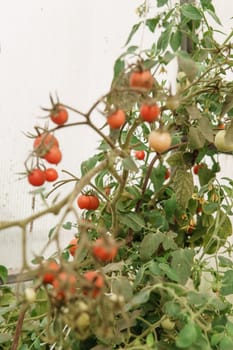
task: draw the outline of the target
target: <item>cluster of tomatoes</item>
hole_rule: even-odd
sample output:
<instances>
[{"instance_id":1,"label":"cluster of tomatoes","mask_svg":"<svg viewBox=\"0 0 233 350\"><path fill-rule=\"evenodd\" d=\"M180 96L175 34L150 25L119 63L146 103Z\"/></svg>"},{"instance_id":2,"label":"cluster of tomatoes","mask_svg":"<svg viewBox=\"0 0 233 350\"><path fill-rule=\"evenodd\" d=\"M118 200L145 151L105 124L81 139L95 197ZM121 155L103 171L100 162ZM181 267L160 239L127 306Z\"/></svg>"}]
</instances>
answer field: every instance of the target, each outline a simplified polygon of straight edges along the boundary
<instances>
[{"instance_id":1,"label":"cluster of tomatoes","mask_svg":"<svg viewBox=\"0 0 233 350\"><path fill-rule=\"evenodd\" d=\"M50 260L43 264L41 275L43 284L52 286L51 293L57 301L65 301L73 297L77 290L77 288L81 288L84 295L95 298L103 292L105 281L101 272L94 270L90 270L86 271L78 278L74 271L64 270L61 265L54 260ZM110 237L99 237L93 244L91 248L91 252L93 256L98 262L107 263L113 260L116 256L118 252L118 247L114 239ZM79 246L78 242L78 238L74 237L70 242L68 247L70 254L74 257Z\"/></svg>"}]
</instances>

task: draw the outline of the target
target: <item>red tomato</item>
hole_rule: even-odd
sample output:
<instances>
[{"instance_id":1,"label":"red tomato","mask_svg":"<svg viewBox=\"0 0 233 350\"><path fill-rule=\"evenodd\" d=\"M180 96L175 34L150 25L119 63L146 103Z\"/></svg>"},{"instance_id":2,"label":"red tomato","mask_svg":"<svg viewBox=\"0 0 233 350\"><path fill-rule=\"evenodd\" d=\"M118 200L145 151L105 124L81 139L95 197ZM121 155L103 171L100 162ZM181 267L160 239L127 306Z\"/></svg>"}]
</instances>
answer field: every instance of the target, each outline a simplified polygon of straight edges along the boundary
<instances>
[{"instance_id":1,"label":"red tomato","mask_svg":"<svg viewBox=\"0 0 233 350\"><path fill-rule=\"evenodd\" d=\"M98 238L94 243L92 249L92 253L94 257L98 260L102 262L109 262L113 260L116 256L118 251L118 248L116 242L111 238L107 239L109 238L104 239L102 238Z\"/></svg>"},{"instance_id":2,"label":"red tomato","mask_svg":"<svg viewBox=\"0 0 233 350\"><path fill-rule=\"evenodd\" d=\"M68 118L68 113L66 109L59 106L58 106L55 110L51 112L50 117L52 121L58 125L62 125L67 122Z\"/></svg>"},{"instance_id":3,"label":"red tomato","mask_svg":"<svg viewBox=\"0 0 233 350\"><path fill-rule=\"evenodd\" d=\"M154 78L149 70L145 70L143 71L135 71L131 72L129 79L129 84L131 88L143 88L148 90L152 89L152 88L154 84Z\"/></svg>"},{"instance_id":4,"label":"red tomato","mask_svg":"<svg viewBox=\"0 0 233 350\"><path fill-rule=\"evenodd\" d=\"M168 132L160 130L154 130L149 134L149 138L148 139L150 148L159 153L161 153L169 149L171 145L172 140L171 136Z\"/></svg>"},{"instance_id":5,"label":"red tomato","mask_svg":"<svg viewBox=\"0 0 233 350\"><path fill-rule=\"evenodd\" d=\"M44 271L45 271L43 275L43 283L46 284L52 284L60 269L60 266L56 263L57 262L52 260L47 262L46 262L44 266Z\"/></svg>"},{"instance_id":6,"label":"red tomato","mask_svg":"<svg viewBox=\"0 0 233 350\"><path fill-rule=\"evenodd\" d=\"M52 147L54 146L59 147L59 143L56 137L51 134L47 133L45 133L36 137L34 141L33 146L34 149L38 147L43 147L43 146L48 150Z\"/></svg>"},{"instance_id":7,"label":"red tomato","mask_svg":"<svg viewBox=\"0 0 233 350\"><path fill-rule=\"evenodd\" d=\"M194 174L196 174L196 176L199 172L200 168L203 168L204 166L204 164L203 163L199 163L199 164L194 165L193 170Z\"/></svg>"},{"instance_id":8,"label":"red tomato","mask_svg":"<svg viewBox=\"0 0 233 350\"><path fill-rule=\"evenodd\" d=\"M170 177L171 173L169 169L166 169L164 179L165 177L165 181L166 180Z\"/></svg>"},{"instance_id":9,"label":"red tomato","mask_svg":"<svg viewBox=\"0 0 233 350\"><path fill-rule=\"evenodd\" d=\"M47 168L45 171L45 175L46 181L51 182L55 181L55 179L56 181L58 177L58 173L56 169L52 168Z\"/></svg>"},{"instance_id":10,"label":"red tomato","mask_svg":"<svg viewBox=\"0 0 233 350\"><path fill-rule=\"evenodd\" d=\"M111 191L111 187L110 186L106 186L104 189L105 194L108 196L110 195Z\"/></svg>"},{"instance_id":11,"label":"red tomato","mask_svg":"<svg viewBox=\"0 0 233 350\"><path fill-rule=\"evenodd\" d=\"M158 119L158 118L160 114L160 107L156 104L151 105L147 104L143 104L140 109L140 113L143 120L148 122L150 123Z\"/></svg>"},{"instance_id":12,"label":"red tomato","mask_svg":"<svg viewBox=\"0 0 233 350\"><path fill-rule=\"evenodd\" d=\"M76 276L72 274L65 272L60 272L54 279L52 283L53 287L54 287L55 297L59 300L66 299L70 298L74 293L75 295L76 287Z\"/></svg>"},{"instance_id":13,"label":"red tomato","mask_svg":"<svg viewBox=\"0 0 233 350\"><path fill-rule=\"evenodd\" d=\"M135 151L135 157L139 160L144 160L145 156L145 152L142 150L137 150L139 151Z\"/></svg>"},{"instance_id":14,"label":"red tomato","mask_svg":"<svg viewBox=\"0 0 233 350\"><path fill-rule=\"evenodd\" d=\"M78 239L76 238L74 238L70 241L69 246L69 251L72 256L74 256L78 247Z\"/></svg>"},{"instance_id":15,"label":"red tomato","mask_svg":"<svg viewBox=\"0 0 233 350\"><path fill-rule=\"evenodd\" d=\"M38 168L35 168L29 172L28 176L28 180L31 185L35 186L39 186L43 185L46 179L45 176L45 172Z\"/></svg>"},{"instance_id":16,"label":"red tomato","mask_svg":"<svg viewBox=\"0 0 233 350\"><path fill-rule=\"evenodd\" d=\"M89 209L90 205L90 196L84 195L80 195L77 200L77 203L80 209Z\"/></svg>"},{"instance_id":17,"label":"red tomato","mask_svg":"<svg viewBox=\"0 0 233 350\"><path fill-rule=\"evenodd\" d=\"M49 163L53 164L57 164L61 161L62 157L62 154L59 148L55 146L53 146L46 154L44 157L47 161Z\"/></svg>"},{"instance_id":18,"label":"red tomato","mask_svg":"<svg viewBox=\"0 0 233 350\"><path fill-rule=\"evenodd\" d=\"M87 281L88 283L83 289L83 293L86 295L94 298L98 296L101 292L104 286L104 278L100 272L96 271L88 271L84 273L84 277Z\"/></svg>"},{"instance_id":19,"label":"red tomato","mask_svg":"<svg viewBox=\"0 0 233 350\"><path fill-rule=\"evenodd\" d=\"M90 199L89 210L96 210L99 206L100 203L98 197L94 195L90 195L89 198Z\"/></svg>"},{"instance_id":20,"label":"red tomato","mask_svg":"<svg viewBox=\"0 0 233 350\"><path fill-rule=\"evenodd\" d=\"M119 109L113 113L109 116L107 118L107 122L112 129L118 129L122 127L126 120L125 112L123 110Z\"/></svg>"}]
</instances>

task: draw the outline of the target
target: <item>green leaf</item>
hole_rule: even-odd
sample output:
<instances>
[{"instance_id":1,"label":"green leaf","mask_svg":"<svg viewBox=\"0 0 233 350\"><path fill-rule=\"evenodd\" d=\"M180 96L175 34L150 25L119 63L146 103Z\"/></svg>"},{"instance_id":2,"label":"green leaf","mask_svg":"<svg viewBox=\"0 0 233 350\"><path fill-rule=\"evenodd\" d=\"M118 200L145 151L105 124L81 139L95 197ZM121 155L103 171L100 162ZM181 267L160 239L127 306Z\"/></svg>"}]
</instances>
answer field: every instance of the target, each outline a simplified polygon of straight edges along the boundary
<instances>
[{"instance_id":1,"label":"green leaf","mask_svg":"<svg viewBox=\"0 0 233 350\"><path fill-rule=\"evenodd\" d=\"M224 267L233 268L233 261L231 259L227 258L224 256L218 256L219 264L220 267Z\"/></svg>"},{"instance_id":2,"label":"green leaf","mask_svg":"<svg viewBox=\"0 0 233 350\"><path fill-rule=\"evenodd\" d=\"M72 222L69 221L65 223L61 226L66 230L71 230L72 226Z\"/></svg>"},{"instance_id":3,"label":"green leaf","mask_svg":"<svg viewBox=\"0 0 233 350\"><path fill-rule=\"evenodd\" d=\"M153 168L151 173L150 178L154 187L154 191L157 192L162 187L165 180L164 178L165 174L165 167L160 165L154 168Z\"/></svg>"},{"instance_id":4,"label":"green leaf","mask_svg":"<svg viewBox=\"0 0 233 350\"><path fill-rule=\"evenodd\" d=\"M214 346L218 345L223 338L224 337L225 337L224 333L215 333L211 338L211 345Z\"/></svg>"},{"instance_id":5,"label":"green leaf","mask_svg":"<svg viewBox=\"0 0 233 350\"><path fill-rule=\"evenodd\" d=\"M196 327L190 320L181 330L176 339L176 346L179 348L187 348L191 346L197 340L198 334Z\"/></svg>"},{"instance_id":6,"label":"green leaf","mask_svg":"<svg viewBox=\"0 0 233 350\"><path fill-rule=\"evenodd\" d=\"M2 284L6 284L8 277L8 271L6 267L2 265L0 265L0 280L4 283Z\"/></svg>"},{"instance_id":7,"label":"green leaf","mask_svg":"<svg viewBox=\"0 0 233 350\"><path fill-rule=\"evenodd\" d=\"M164 309L166 314L171 317L177 317L182 311L180 304L175 302L176 301L167 301L164 305Z\"/></svg>"},{"instance_id":8,"label":"green leaf","mask_svg":"<svg viewBox=\"0 0 233 350\"><path fill-rule=\"evenodd\" d=\"M199 125L199 129L202 134L205 138L206 140L212 143L214 140L212 125L210 121L206 116L202 116L198 123Z\"/></svg>"},{"instance_id":9,"label":"green leaf","mask_svg":"<svg viewBox=\"0 0 233 350\"><path fill-rule=\"evenodd\" d=\"M157 6L160 7L165 6L163 5L167 4L168 0L157 0Z\"/></svg>"},{"instance_id":10,"label":"green leaf","mask_svg":"<svg viewBox=\"0 0 233 350\"><path fill-rule=\"evenodd\" d=\"M81 164L81 172L82 176L84 175L89 171L94 168L98 161L98 157L99 156L95 155L94 156L85 161L84 160Z\"/></svg>"},{"instance_id":11,"label":"green leaf","mask_svg":"<svg viewBox=\"0 0 233 350\"><path fill-rule=\"evenodd\" d=\"M163 237L164 236L162 244L165 251L170 250L172 250L177 249L177 245L174 240L177 236L177 234L173 232L169 231L165 233L163 233Z\"/></svg>"},{"instance_id":12,"label":"green leaf","mask_svg":"<svg viewBox=\"0 0 233 350\"><path fill-rule=\"evenodd\" d=\"M146 20L146 25L153 34L154 32L156 27L159 22L160 18L160 16L158 16L154 18L150 18Z\"/></svg>"},{"instance_id":13,"label":"green leaf","mask_svg":"<svg viewBox=\"0 0 233 350\"><path fill-rule=\"evenodd\" d=\"M224 336L220 342L219 346L219 350L232 350L233 348L233 338L229 336Z\"/></svg>"},{"instance_id":14,"label":"green leaf","mask_svg":"<svg viewBox=\"0 0 233 350\"><path fill-rule=\"evenodd\" d=\"M209 13L209 14L216 22L217 23L220 25L222 25L222 24L219 18L216 14L215 12L210 9L205 10Z\"/></svg>"},{"instance_id":15,"label":"green leaf","mask_svg":"<svg viewBox=\"0 0 233 350\"><path fill-rule=\"evenodd\" d=\"M198 149L203 148L203 147L205 143L205 138L202 133L198 127L191 126L189 130L188 136L189 142L189 146L193 149Z\"/></svg>"},{"instance_id":16,"label":"green leaf","mask_svg":"<svg viewBox=\"0 0 233 350\"><path fill-rule=\"evenodd\" d=\"M183 209L187 208L189 200L192 196L194 190L193 177L191 173L186 171L182 169L178 169L175 174L174 179L174 189L176 196L177 201Z\"/></svg>"},{"instance_id":17,"label":"green leaf","mask_svg":"<svg viewBox=\"0 0 233 350\"><path fill-rule=\"evenodd\" d=\"M155 343L155 341L153 333L149 333L146 338L146 342L147 346L151 348Z\"/></svg>"},{"instance_id":18,"label":"green leaf","mask_svg":"<svg viewBox=\"0 0 233 350\"><path fill-rule=\"evenodd\" d=\"M114 78L113 78L114 80L123 72L125 67L125 63L124 60L123 60L120 58L118 58L115 63L114 66Z\"/></svg>"},{"instance_id":19,"label":"green leaf","mask_svg":"<svg viewBox=\"0 0 233 350\"><path fill-rule=\"evenodd\" d=\"M165 201L163 201L164 208L166 215L166 216L168 220L172 218L174 213L175 213L176 207L177 204L175 195L174 195Z\"/></svg>"},{"instance_id":20,"label":"green leaf","mask_svg":"<svg viewBox=\"0 0 233 350\"><path fill-rule=\"evenodd\" d=\"M177 51L181 44L182 36L181 32L182 31L178 30L177 31L172 33L170 39L170 45L173 50L173 51Z\"/></svg>"},{"instance_id":21,"label":"green leaf","mask_svg":"<svg viewBox=\"0 0 233 350\"><path fill-rule=\"evenodd\" d=\"M221 294L225 296L232 294L233 294L233 270L227 270L229 271L225 271L224 275L223 275L221 291Z\"/></svg>"},{"instance_id":22,"label":"green leaf","mask_svg":"<svg viewBox=\"0 0 233 350\"><path fill-rule=\"evenodd\" d=\"M138 168L136 164L132 158L132 157L129 156L129 157L123 159L122 164L125 170L134 171L132 172L137 172Z\"/></svg>"},{"instance_id":23,"label":"green leaf","mask_svg":"<svg viewBox=\"0 0 233 350\"><path fill-rule=\"evenodd\" d=\"M142 289L139 293L134 296L133 297L129 303L125 305L125 311L129 311L131 308L139 306L142 304L146 303L149 299L151 291L151 289L146 287L147 288Z\"/></svg>"},{"instance_id":24,"label":"green leaf","mask_svg":"<svg viewBox=\"0 0 233 350\"><path fill-rule=\"evenodd\" d=\"M0 344L2 344L10 341L11 339L12 341L12 335L10 334L4 333L0 333Z\"/></svg>"},{"instance_id":25,"label":"green leaf","mask_svg":"<svg viewBox=\"0 0 233 350\"><path fill-rule=\"evenodd\" d=\"M206 185L214 178L215 178L215 173L211 170L206 167L201 167L199 170L198 174L200 183L201 186L205 186Z\"/></svg>"},{"instance_id":26,"label":"green leaf","mask_svg":"<svg viewBox=\"0 0 233 350\"><path fill-rule=\"evenodd\" d=\"M178 282L183 285L187 282L188 278L190 277L193 264L194 255L194 251L190 249L186 248L184 249L180 249L171 253L172 260L171 265L173 269L177 271L178 278Z\"/></svg>"},{"instance_id":27,"label":"green leaf","mask_svg":"<svg viewBox=\"0 0 233 350\"><path fill-rule=\"evenodd\" d=\"M191 106L187 106L185 107L189 114L190 119L193 120L198 120L202 118L202 115L198 108L194 105L189 105Z\"/></svg>"},{"instance_id":28,"label":"green leaf","mask_svg":"<svg viewBox=\"0 0 233 350\"><path fill-rule=\"evenodd\" d=\"M163 234L159 233L155 234L147 234L143 239L140 246L140 254L141 258L143 261L148 260L150 260L155 253L158 249L159 245L163 242L163 238L164 238Z\"/></svg>"},{"instance_id":29,"label":"green leaf","mask_svg":"<svg viewBox=\"0 0 233 350\"><path fill-rule=\"evenodd\" d=\"M120 219L121 224L122 224L130 228L136 232L140 231L141 229L144 225L144 221L142 217L138 214L131 212L129 213L124 213L120 214L119 221Z\"/></svg>"},{"instance_id":30,"label":"green leaf","mask_svg":"<svg viewBox=\"0 0 233 350\"><path fill-rule=\"evenodd\" d=\"M159 47L157 48L162 50L165 51L169 43L172 29L172 27L173 26L169 25L166 30L162 32L158 40L157 46Z\"/></svg>"},{"instance_id":31,"label":"green leaf","mask_svg":"<svg viewBox=\"0 0 233 350\"><path fill-rule=\"evenodd\" d=\"M177 54L179 71L181 71L185 73L189 81L191 82L197 77L198 71L198 67L196 62L190 58L187 54L183 52L180 52Z\"/></svg>"},{"instance_id":32,"label":"green leaf","mask_svg":"<svg viewBox=\"0 0 233 350\"><path fill-rule=\"evenodd\" d=\"M172 280L173 281L177 282L179 281L179 277L176 270L171 268L168 264L162 263L161 264L160 262L159 267L162 271L164 271L168 278Z\"/></svg>"},{"instance_id":33,"label":"green leaf","mask_svg":"<svg viewBox=\"0 0 233 350\"><path fill-rule=\"evenodd\" d=\"M166 161L170 167L173 167L180 166L184 165L183 152L179 151L172 153L166 160Z\"/></svg>"},{"instance_id":34,"label":"green leaf","mask_svg":"<svg viewBox=\"0 0 233 350\"><path fill-rule=\"evenodd\" d=\"M182 8L181 6L181 11L183 15L187 18L191 20L201 20L202 18L202 13L194 6L190 4L183 4Z\"/></svg>"},{"instance_id":35,"label":"green leaf","mask_svg":"<svg viewBox=\"0 0 233 350\"><path fill-rule=\"evenodd\" d=\"M125 46L128 45L132 38L139 28L143 22L138 22L140 23L134 24L128 37L126 41Z\"/></svg>"},{"instance_id":36,"label":"green leaf","mask_svg":"<svg viewBox=\"0 0 233 350\"><path fill-rule=\"evenodd\" d=\"M203 208L203 212L208 215L210 215L216 211L218 210L219 206L219 204L215 202L206 202L208 203L204 203L202 207Z\"/></svg>"}]
</instances>

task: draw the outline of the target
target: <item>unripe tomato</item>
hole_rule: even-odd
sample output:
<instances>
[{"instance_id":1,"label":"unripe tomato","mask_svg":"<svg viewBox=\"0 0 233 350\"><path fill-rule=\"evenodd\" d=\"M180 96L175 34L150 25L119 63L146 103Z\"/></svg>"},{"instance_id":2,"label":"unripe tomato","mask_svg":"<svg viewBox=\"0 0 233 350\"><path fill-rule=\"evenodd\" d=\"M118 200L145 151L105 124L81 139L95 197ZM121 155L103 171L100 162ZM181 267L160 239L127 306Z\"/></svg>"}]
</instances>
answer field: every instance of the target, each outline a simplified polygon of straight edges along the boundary
<instances>
[{"instance_id":1,"label":"unripe tomato","mask_svg":"<svg viewBox=\"0 0 233 350\"><path fill-rule=\"evenodd\" d=\"M47 168L45 171L45 175L46 181L51 182L55 181L55 179L56 181L58 177L58 173L56 169L52 168Z\"/></svg>"},{"instance_id":2,"label":"unripe tomato","mask_svg":"<svg viewBox=\"0 0 233 350\"><path fill-rule=\"evenodd\" d=\"M171 318L166 317L168 318L166 318L161 321L161 325L163 329L170 331L174 329L175 325L175 322L171 320L169 319Z\"/></svg>"},{"instance_id":3,"label":"unripe tomato","mask_svg":"<svg viewBox=\"0 0 233 350\"><path fill-rule=\"evenodd\" d=\"M100 272L96 271L88 271L84 273L84 277L88 282L88 284L84 286L83 291L84 294L90 297L96 298L94 297L96 297L101 293L104 286L104 278L102 274Z\"/></svg>"},{"instance_id":4,"label":"unripe tomato","mask_svg":"<svg viewBox=\"0 0 233 350\"><path fill-rule=\"evenodd\" d=\"M33 144L33 148L36 149L38 147L45 147L47 151L52 147L54 146L59 147L59 143L56 137L51 134L47 133L45 133L36 137Z\"/></svg>"},{"instance_id":5,"label":"unripe tomato","mask_svg":"<svg viewBox=\"0 0 233 350\"><path fill-rule=\"evenodd\" d=\"M112 129L118 129L122 127L126 120L125 112L121 109L119 109L107 117L107 122Z\"/></svg>"},{"instance_id":6,"label":"unripe tomato","mask_svg":"<svg viewBox=\"0 0 233 350\"><path fill-rule=\"evenodd\" d=\"M150 123L158 119L158 118L160 114L160 108L156 103L152 105L146 104L142 104L141 108L140 109L140 114L143 120L148 122Z\"/></svg>"},{"instance_id":7,"label":"unripe tomato","mask_svg":"<svg viewBox=\"0 0 233 350\"><path fill-rule=\"evenodd\" d=\"M111 238L110 237L105 239L101 237L102 238L98 238L94 243L92 249L92 253L95 258L99 261L104 262L109 262L113 260L116 256L118 251L118 248L116 242Z\"/></svg>"},{"instance_id":8,"label":"unripe tomato","mask_svg":"<svg viewBox=\"0 0 233 350\"><path fill-rule=\"evenodd\" d=\"M70 298L74 293L75 295L76 287L76 276L70 273L66 272L60 272L54 279L52 283L52 284L54 288L54 292L56 299L61 300Z\"/></svg>"},{"instance_id":9,"label":"unripe tomato","mask_svg":"<svg viewBox=\"0 0 233 350\"><path fill-rule=\"evenodd\" d=\"M78 247L78 237L77 239L76 237L72 239L69 244L69 251L72 256L74 256Z\"/></svg>"},{"instance_id":10,"label":"unripe tomato","mask_svg":"<svg viewBox=\"0 0 233 350\"><path fill-rule=\"evenodd\" d=\"M89 200L89 208L86 209L92 210L96 210L99 206L100 203L98 197L94 195L90 195L89 198L90 202Z\"/></svg>"},{"instance_id":11,"label":"unripe tomato","mask_svg":"<svg viewBox=\"0 0 233 350\"><path fill-rule=\"evenodd\" d=\"M82 312L78 317L75 322L75 326L77 327L80 332L85 331L88 326L89 328L90 322L90 317L88 313L86 312Z\"/></svg>"},{"instance_id":12,"label":"unripe tomato","mask_svg":"<svg viewBox=\"0 0 233 350\"><path fill-rule=\"evenodd\" d=\"M160 130L154 130L149 134L149 138L148 139L150 148L159 153L161 153L169 149L171 145L172 139L170 133Z\"/></svg>"},{"instance_id":13,"label":"unripe tomato","mask_svg":"<svg viewBox=\"0 0 233 350\"><path fill-rule=\"evenodd\" d=\"M215 142L214 140L215 145L218 150L218 151L223 152L232 152L233 150L233 139L231 143L226 143L225 139L226 131L227 130L221 130L219 131L218 131L215 137Z\"/></svg>"},{"instance_id":14,"label":"unripe tomato","mask_svg":"<svg viewBox=\"0 0 233 350\"><path fill-rule=\"evenodd\" d=\"M31 185L35 186L39 186L43 185L46 179L45 174L45 172L38 168L35 168L29 172L28 177L28 181Z\"/></svg>"},{"instance_id":15,"label":"unripe tomato","mask_svg":"<svg viewBox=\"0 0 233 350\"><path fill-rule=\"evenodd\" d=\"M29 287L28 286L25 290L25 297L28 302L28 303L32 303L35 302L36 298L36 293L34 289Z\"/></svg>"},{"instance_id":16,"label":"unripe tomato","mask_svg":"<svg viewBox=\"0 0 233 350\"><path fill-rule=\"evenodd\" d=\"M81 209L88 209L90 206L90 196L84 195L80 195L77 200L78 207Z\"/></svg>"},{"instance_id":17,"label":"unripe tomato","mask_svg":"<svg viewBox=\"0 0 233 350\"><path fill-rule=\"evenodd\" d=\"M62 154L59 148L55 146L53 146L44 157L48 163L54 164L58 164L61 160L62 158Z\"/></svg>"},{"instance_id":18,"label":"unripe tomato","mask_svg":"<svg viewBox=\"0 0 233 350\"><path fill-rule=\"evenodd\" d=\"M55 110L51 112L50 117L52 121L58 125L62 125L66 123L68 119L68 113L66 109L59 106L60 107L55 108Z\"/></svg>"},{"instance_id":19,"label":"unripe tomato","mask_svg":"<svg viewBox=\"0 0 233 350\"><path fill-rule=\"evenodd\" d=\"M135 151L135 157L139 160L144 160L145 156L145 152L142 150L137 150L139 151Z\"/></svg>"},{"instance_id":20,"label":"unripe tomato","mask_svg":"<svg viewBox=\"0 0 233 350\"><path fill-rule=\"evenodd\" d=\"M43 271L44 271L42 278L43 278L43 283L46 284L52 284L60 269L60 267L57 263L57 262L52 260L47 262L46 262L43 267Z\"/></svg>"},{"instance_id":21,"label":"unripe tomato","mask_svg":"<svg viewBox=\"0 0 233 350\"><path fill-rule=\"evenodd\" d=\"M150 71L149 70L145 70L143 71L132 71L129 78L129 84L131 88L143 88L149 90L153 87L155 80Z\"/></svg>"}]
</instances>

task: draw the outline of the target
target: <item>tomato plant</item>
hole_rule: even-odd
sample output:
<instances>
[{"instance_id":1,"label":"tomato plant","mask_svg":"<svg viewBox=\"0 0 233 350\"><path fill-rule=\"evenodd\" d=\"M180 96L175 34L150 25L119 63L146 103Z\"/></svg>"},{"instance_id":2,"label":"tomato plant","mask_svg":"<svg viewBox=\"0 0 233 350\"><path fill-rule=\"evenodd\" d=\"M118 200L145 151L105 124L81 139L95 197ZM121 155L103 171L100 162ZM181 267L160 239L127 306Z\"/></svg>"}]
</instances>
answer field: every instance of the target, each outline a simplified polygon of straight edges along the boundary
<instances>
[{"instance_id":1,"label":"tomato plant","mask_svg":"<svg viewBox=\"0 0 233 350\"><path fill-rule=\"evenodd\" d=\"M0 229L16 227L22 232L22 276L31 276L30 286L10 289L7 285L0 286L0 344L4 350L9 349L13 338L14 349L71 349L126 350L177 349L224 350L233 348L233 304L230 298L233 293L232 235L233 183L231 178L220 179L221 164L219 154L225 152L232 156L233 111L232 106L232 81L227 79L227 73L232 71L232 32L219 44L216 40L213 25L208 23L209 16L219 23L212 1L184 2L174 3L157 0L158 13L144 2L137 10L140 18L130 32L124 52L116 59L110 90L100 98L85 112L50 98L52 107L46 109L49 113L59 106L78 114L78 123L61 122L54 125L35 126L36 134L28 133L35 140L25 166L28 174L35 172L34 186L44 181L48 161L57 165L61 160L61 149L55 136L68 128L84 124L97 134L100 140L96 151L79 165L74 173L64 169L64 178L58 180L48 194L43 195L40 188L33 191L34 196L40 193L44 208L21 220L0 221ZM27 260L27 240L31 238L32 222L53 214L57 223L48 229L48 241L44 242L42 253L36 252L31 265ZM130 44L139 27L146 36L148 31L153 33L153 40L148 48ZM166 67L173 59L177 62L177 79L172 90ZM0 279L7 284L7 269L0 265ZM95 116L98 111L103 122L100 127L95 124ZM67 247L67 230L73 238ZM220 129L218 121L224 121L224 129Z\"/></svg>"}]
</instances>

